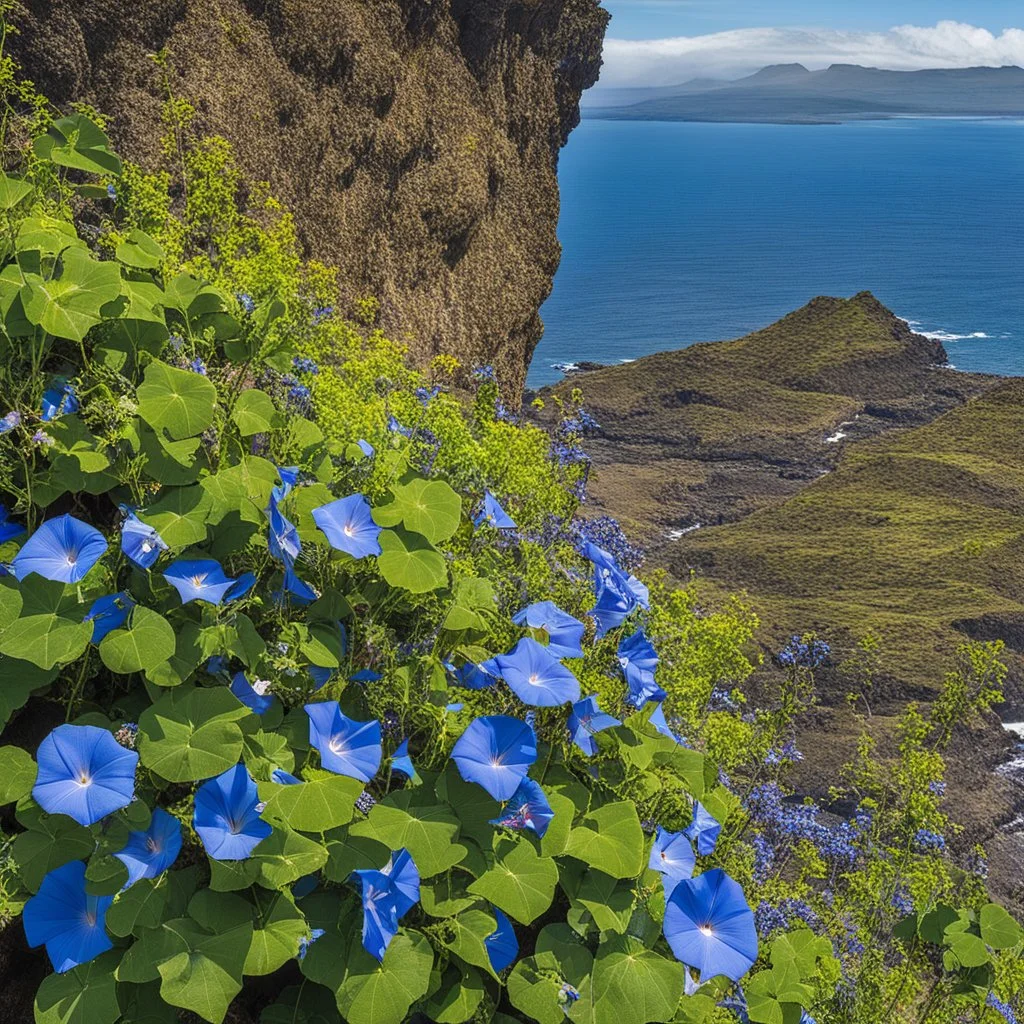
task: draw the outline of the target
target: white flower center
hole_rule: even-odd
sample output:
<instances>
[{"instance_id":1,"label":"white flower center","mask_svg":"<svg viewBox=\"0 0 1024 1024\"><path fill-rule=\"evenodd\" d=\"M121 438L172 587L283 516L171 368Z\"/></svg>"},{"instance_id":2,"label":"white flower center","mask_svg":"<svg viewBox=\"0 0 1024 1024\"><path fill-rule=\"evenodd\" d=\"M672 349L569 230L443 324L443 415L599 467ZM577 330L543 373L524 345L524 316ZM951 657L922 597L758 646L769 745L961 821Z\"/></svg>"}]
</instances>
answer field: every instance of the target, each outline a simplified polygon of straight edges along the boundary
<instances>
[{"instance_id":1,"label":"white flower center","mask_svg":"<svg viewBox=\"0 0 1024 1024\"><path fill-rule=\"evenodd\" d=\"M355 530L352 524L346 524L343 531L346 536L352 538L355 534Z\"/></svg>"},{"instance_id":2,"label":"white flower center","mask_svg":"<svg viewBox=\"0 0 1024 1024\"><path fill-rule=\"evenodd\" d=\"M529 678L529 682L533 685L538 685L540 682L540 678L537 673L533 673Z\"/></svg>"},{"instance_id":3,"label":"white flower center","mask_svg":"<svg viewBox=\"0 0 1024 1024\"><path fill-rule=\"evenodd\" d=\"M328 744L328 747L333 753L338 754L345 752L346 746L344 738L337 736L331 738Z\"/></svg>"},{"instance_id":4,"label":"white flower center","mask_svg":"<svg viewBox=\"0 0 1024 1024\"><path fill-rule=\"evenodd\" d=\"M201 587L205 584L206 574L199 574L201 575L196 575L191 578L191 582L193 586L197 587Z\"/></svg>"},{"instance_id":5,"label":"white flower center","mask_svg":"<svg viewBox=\"0 0 1024 1024\"><path fill-rule=\"evenodd\" d=\"M699 930L703 936L707 937L711 937L713 933L710 925L704 925L699 928Z\"/></svg>"},{"instance_id":6,"label":"white flower center","mask_svg":"<svg viewBox=\"0 0 1024 1024\"><path fill-rule=\"evenodd\" d=\"M147 850L151 853L155 853L160 852L161 847L159 842L152 837L147 837L146 844Z\"/></svg>"},{"instance_id":7,"label":"white flower center","mask_svg":"<svg viewBox=\"0 0 1024 1024\"><path fill-rule=\"evenodd\" d=\"M87 772L83 771L79 773L79 777L77 781L79 785L84 787L91 784L92 780L91 776Z\"/></svg>"},{"instance_id":8,"label":"white flower center","mask_svg":"<svg viewBox=\"0 0 1024 1024\"><path fill-rule=\"evenodd\" d=\"M153 550L154 545L152 543L148 538L142 542L141 547L143 553L148 553Z\"/></svg>"}]
</instances>

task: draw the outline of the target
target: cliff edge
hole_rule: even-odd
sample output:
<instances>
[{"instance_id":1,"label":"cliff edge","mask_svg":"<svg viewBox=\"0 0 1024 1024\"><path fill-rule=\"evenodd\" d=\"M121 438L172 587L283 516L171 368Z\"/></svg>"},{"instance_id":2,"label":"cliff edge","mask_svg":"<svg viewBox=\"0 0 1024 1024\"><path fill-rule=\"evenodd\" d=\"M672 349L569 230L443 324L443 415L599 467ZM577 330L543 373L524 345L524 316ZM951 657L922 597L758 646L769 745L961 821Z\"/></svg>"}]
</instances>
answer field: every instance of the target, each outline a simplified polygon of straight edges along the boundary
<instances>
[{"instance_id":1,"label":"cliff edge","mask_svg":"<svg viewBox=\"0 0 1024 1024\"><path fill-rule=\"evenodd\" d=\"M559 260L557 163L559 150L578 121L580 93L597 80L607 14L596 0L219 0L101 0L84 6L76 0L22 0L11 50L28 76L58 105L83 100L115 116L110 127L121 152L146 166L159 159L160 108L167 94L161 71L149 55L165 49L170 55L172 92L197 106L201 130L230 139L248 179L266 182L293 212L309 255L341 268L342 302L372 294L381 302L381 326L423 362L444 351L468 364L493 363L511 395L520 395L530 356L543 331L538 309L548 294Z\"/></svg>"}]
</instances>

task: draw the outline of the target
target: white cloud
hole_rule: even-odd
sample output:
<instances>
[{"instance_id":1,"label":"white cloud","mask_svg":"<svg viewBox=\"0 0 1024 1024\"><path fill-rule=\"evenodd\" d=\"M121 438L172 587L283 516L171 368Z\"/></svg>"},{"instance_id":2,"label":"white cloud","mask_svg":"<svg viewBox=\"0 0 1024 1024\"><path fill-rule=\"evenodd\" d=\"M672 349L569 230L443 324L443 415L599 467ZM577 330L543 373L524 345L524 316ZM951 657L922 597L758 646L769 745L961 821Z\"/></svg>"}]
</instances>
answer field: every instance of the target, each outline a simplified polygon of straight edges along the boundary
<instances>
[{"instance_id":1,"label":"white cloud","mask_svg":"<svg viewBox=\"0 0 1024 1024\"><path fill-rule=\"evenodd\" d=\"M1024 65L1024 29L1010 28L997 35L983 28L953 21L942 21L931 27L901 25L884 32L859 32L824 29L794 29L750 28L699 36L634 41L610 38L605 42L602 86L671 85L699 76L714 75L734 78L769 64L799 62L814 70L835 63L851 63L896 70L975 66Z\"/></svg>"}]
</instances>

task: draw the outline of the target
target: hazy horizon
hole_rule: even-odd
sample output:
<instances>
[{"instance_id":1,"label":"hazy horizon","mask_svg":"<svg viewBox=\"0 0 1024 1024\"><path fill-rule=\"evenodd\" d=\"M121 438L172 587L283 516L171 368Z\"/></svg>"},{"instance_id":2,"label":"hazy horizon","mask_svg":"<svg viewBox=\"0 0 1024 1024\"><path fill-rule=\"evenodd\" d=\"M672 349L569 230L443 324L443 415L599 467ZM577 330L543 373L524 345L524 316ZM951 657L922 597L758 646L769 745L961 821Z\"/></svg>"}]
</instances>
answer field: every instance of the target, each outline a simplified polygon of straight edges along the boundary
<instances>
[{"instance_id":1,"label":"hazy horizon","mask_svg":"<svg viewBox=\"0 0 1024 1024\"><path fill-rule=\"evenodd\" d=\"M838 63L898 71L980 67L1024 66L1024 29L997 18L998 3L929 3L929 16L948 15L935 22L912 20L922 6L913 0L887 4L883 10L872 0L856 5L834 5L830 11L795 1L771 4L770 14L762 4L697 0L608 0L606 6L612 15L604 50L604 67L595 92L611 88L667 87L706 77L736 80L770 65L800 63L813 72ZM1020 14L1015 10L1013 19L1020 25Z\"/></svg>"}]
</instances>

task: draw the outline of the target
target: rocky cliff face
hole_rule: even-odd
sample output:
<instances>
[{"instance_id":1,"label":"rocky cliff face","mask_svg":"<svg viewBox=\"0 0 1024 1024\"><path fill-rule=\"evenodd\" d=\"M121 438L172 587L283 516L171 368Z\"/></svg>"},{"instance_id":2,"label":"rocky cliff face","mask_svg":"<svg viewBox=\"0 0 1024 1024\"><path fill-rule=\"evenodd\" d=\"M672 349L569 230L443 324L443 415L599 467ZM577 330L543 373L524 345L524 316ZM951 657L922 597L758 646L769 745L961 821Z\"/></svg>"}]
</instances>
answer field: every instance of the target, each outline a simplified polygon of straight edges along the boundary
<instances>
[{"instance_id":1,"label":"rocky cliff face","mask_svg":"<svg viewBox=\"0 0 1024 1024\"><path fill-rule=\"evenodd\" d=\"M607 14L596 0L144 0L22 0L13 48L28 75L57 103L83 99L114 115L113 133L123 153L145 165L157 161L164 86L150 54L165 48L171 53L173 92L197 105L203 130L229 138L249 179L265 181L293 211L310 255L340 268L344 300L373 294L381 301L382 326L423 361L440 352L453 353L468 364L490 362L497 367L510 394L519 395L531 353L543 330L537 310L548 294L559 259L557 165L559 150L578 121L580 93L596 81Z\"/></svg>"}]
</instances>

